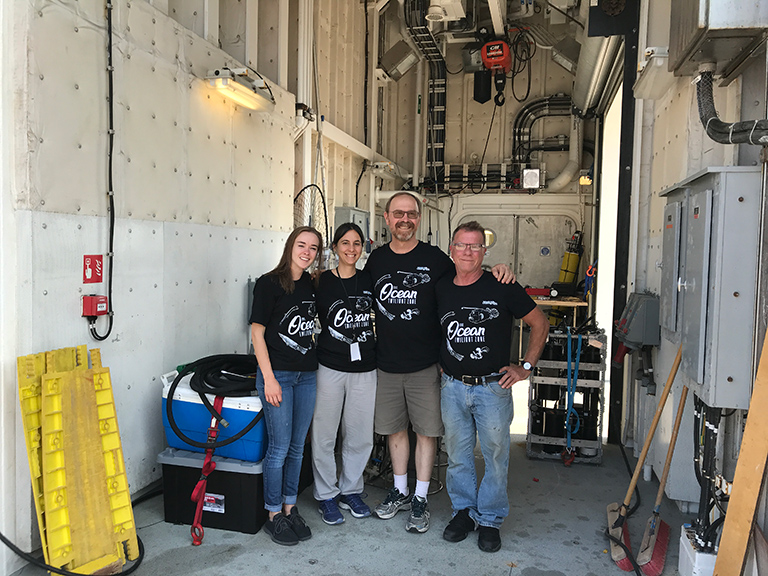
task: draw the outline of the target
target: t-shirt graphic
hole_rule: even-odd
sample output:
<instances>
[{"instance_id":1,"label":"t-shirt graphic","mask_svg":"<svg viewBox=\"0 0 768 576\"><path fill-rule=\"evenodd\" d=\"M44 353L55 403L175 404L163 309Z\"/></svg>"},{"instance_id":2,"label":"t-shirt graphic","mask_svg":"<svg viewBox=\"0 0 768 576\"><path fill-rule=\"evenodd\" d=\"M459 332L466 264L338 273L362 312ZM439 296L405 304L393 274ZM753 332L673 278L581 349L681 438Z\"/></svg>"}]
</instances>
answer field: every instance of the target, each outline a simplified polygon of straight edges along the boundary
<instances>
[{"instance_id":1,"label":"t-shirt graphic","mask_svg":"<svg viewBox=\"0 0 768 576\"><path fill-rule=\"evenodd\" d=\"M456 318L456 312L450 311L441 318L441 324L444 325L448 322L446 329L446 345L448 353L459 361L463 360L465 356L457 352L454 347L458 343L462 344L465 349L467 344L478 344L469 354L470 358L474 360L482 360L486 353L491 352L491 348L487 345L486 336L486 328L481 324L499 317L499 310L494 307L469 307L465 306L460 308L463 312L462 316L466 318L466 322L461 321ZM498 305L493 300L487 304Z\"/></svg>"},{"instance_id":2,"label":"t-shirt graphic","mask_svg":"<svg viewBox=\"0 0 768 576\"><path fill-rule=\"evenodd\" d=\"M498 282L490 272L484 272L478 280L467 286L455 286L452 277L443 278L436 287L438 312L443 335L440 353L440 362L445 372L454 377L465 375L480 376L496 373L504 366L509 365L513 319L523 317L535 308L535 304L518 283L504 285Z\"/></svg>"},{"instance_id":3,"label":"t-shirt graphic","mask_svg":"<svg viewBox=\"0 0 768 576\"><path fill-rule=\"evenodd\" d=\"M377 304L378 310L390 320L395 320L396 313L390 311L390 305L407 306L407 308L399 313L399 317L404 320L409 321L420 315L420 311L417 306L418 286L429 284L431 277L429 273L429 267L419 267L417 272L398 271L393 275L387 274L378 280L375 287L378 293Z\"/></svg>"},{"instance_id":4,"label":"t-shirt graphic","mask_svg":"<svg viewBox=\"0 0 768 576\"><path fill-rule=\"evenodd\" d=\"M288 295L280 285L276 276L271 274L261 276L255 284L253 305L249 322L265 326L264 336L267 346L273 370L310 371L317 369L317 355L314 343L315 318L317 309L315 291L309 275L305 272L294 284L294 292Z\"/></svg>"},{"instance_id":5,"label":"t-shirt graphic","mask_svg":"<svg viewBox=\"0 0 768 576\"><path fill-rule=\"evenodd\" d=\"M350 345L356 342L366 342L374 336L371 326L370 311L372 304L372 298L369 294L361 296L350 296L347 300L353 303L354 309L350 310L345 304L345 299L338 299L330 306L327 321L328 330L331 337L335 339ZM356 335L354 339L344 334L350 332Z\"/></svg>"},{"instance_id":6,"label":"t-shirt graphic","mask_svg":"<svg viewBox=\"0 0 768 576\"><path fill-rule=\"evenodd\" d=\"M382 246L371 253L365 268L372 278L375 303L377 348L376 353L377 366L383 371L393 373L409 373L424 369L436 363L439 354L440 334L435 296L435 282L455 268L450 258L438 248L420 241L413 249L406 253L398 254L392 251L389 245Z\"/></svg>"},{"instance_id":7,"label":"t-shirt graphic","mask_svg":"<svg viewBox=\"0 0 768 576\"><path fill-rule=\"evenodd\" d=\"M322 329L318 339L318 358L321 364L331 369L343 372L363 372L372 370L376 368L375 349L376 343L371 315L374 298L369 274L359 271L353 277L341 279L331 271L327 271L320 275L317 302L318 316Z\"/></svg>"},{"instance_id":8,"label":"t-shirt graphic","mask_svg":"<svg viewBox=\"0 0 768 576\"><path fill-rule=\"evenodd\" d=\"M302 301L300 306L294 306L287 311L280 322L281 329L279 335L283 342L292 349L304 355L312 348L310 347L301 346L296 340L311 337L313 333L315 324L314 319L316 315L315 301ZM306 308L309 318L304 317L299 311Z\"/></svg>"}]
</instances>

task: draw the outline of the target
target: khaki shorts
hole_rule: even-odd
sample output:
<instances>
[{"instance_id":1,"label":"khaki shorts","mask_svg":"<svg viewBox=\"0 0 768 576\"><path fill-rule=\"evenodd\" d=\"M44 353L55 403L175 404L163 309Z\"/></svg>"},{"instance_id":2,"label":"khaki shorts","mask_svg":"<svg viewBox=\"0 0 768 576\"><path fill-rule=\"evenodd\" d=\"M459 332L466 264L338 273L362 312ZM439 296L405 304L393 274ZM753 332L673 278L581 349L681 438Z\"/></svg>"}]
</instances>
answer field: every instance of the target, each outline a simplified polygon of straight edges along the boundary
<instances>
[{"instance_id":1,"label":"khaki shorts","mask_svg":"<svg viewBox=\"0 0 768 576\"><path fill-rule=\"evenodd\" d=\"M441 416L440 401L440 373L437 363L423 370L403 374L389 373L378 369L378 379L374 425L376 434L390 435L407 429L409 421L417 434L429 437L441 437L444 432Z\"/></svg>"}]
</instances>

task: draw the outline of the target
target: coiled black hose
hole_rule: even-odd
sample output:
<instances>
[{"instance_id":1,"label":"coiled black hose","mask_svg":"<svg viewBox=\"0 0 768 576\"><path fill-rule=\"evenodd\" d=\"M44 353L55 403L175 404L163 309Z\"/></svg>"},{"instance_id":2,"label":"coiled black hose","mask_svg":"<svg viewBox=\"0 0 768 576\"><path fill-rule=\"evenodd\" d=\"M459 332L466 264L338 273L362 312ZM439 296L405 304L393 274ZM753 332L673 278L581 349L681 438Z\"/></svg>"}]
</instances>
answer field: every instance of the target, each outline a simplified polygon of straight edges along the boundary
<instances>
[{"instance_id":1,"label":"coiled black hose","mask_svg":"<svg viewBox=\"0 0 768 576\"><path fill-rule=\"evenodd\" d=\"M199 394L203 403L214 418L216 418L225 427L229 425L214 408L205 395L209 394L230 397L246 397L258 395L255 388L255 376L257 368L256 358L252 355L226 354L206 357L185 366L174 379L167 396L166 413L171 428L181 440L192 446L203 449L224 447L237 441L250 431L263 417L262 409L243 430L229 438L209 443L195 441L185 435L179 428L174 419L172 407L174 393L182 378L188 374L193 373L189 386Z\"/></svg>"},{"instance_id":2,"label":"coiled black hose","mask_svg":"<svg viewBox=\"0 0 768 576\"><path fill-rule=\"evenodd\" d=\"M714 104L713 89L713 72L703 70L700 74L697 84L697 101L700 120L710 138L719 143L728 144L741 144L768 145L768 120L743 121L734 123L726 123L720 120Z\"/></svg>"}]
</instances>

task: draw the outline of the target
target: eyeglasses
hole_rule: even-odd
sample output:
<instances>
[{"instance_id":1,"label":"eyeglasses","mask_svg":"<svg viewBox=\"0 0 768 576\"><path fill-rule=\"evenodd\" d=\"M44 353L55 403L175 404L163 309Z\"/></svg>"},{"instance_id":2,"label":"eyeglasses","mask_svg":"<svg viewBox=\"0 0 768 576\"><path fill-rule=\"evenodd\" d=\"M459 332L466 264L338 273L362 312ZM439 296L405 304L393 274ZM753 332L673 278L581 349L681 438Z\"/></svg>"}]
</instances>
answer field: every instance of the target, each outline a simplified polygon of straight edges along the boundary
<instances>
[{"instance_id":1,"label":"eyeglasses","mask_svg":"<svg viewBox=\"0 0 768 576\"><path fill-rule=\"evenodd\" d=\"M397 219L400 219L407 215L410 220L415 220L420 217L420 213L415 210L408 211L398 210L393 210L391 213L392 216Z\"/></svg>"},{"instance_id":2,"label":"eyeglasses","mask_svg":"<svg viewBox=\"0 0 768 576\"><path fill-rule=\"evenodd\" d=\"M457 250L460 251L464 250L468 248L473 252L479 252L485 248L484 244L480 243L471 243L471 244L460 242L455 242L451 245Z\"/></svg>"}]
</instances>

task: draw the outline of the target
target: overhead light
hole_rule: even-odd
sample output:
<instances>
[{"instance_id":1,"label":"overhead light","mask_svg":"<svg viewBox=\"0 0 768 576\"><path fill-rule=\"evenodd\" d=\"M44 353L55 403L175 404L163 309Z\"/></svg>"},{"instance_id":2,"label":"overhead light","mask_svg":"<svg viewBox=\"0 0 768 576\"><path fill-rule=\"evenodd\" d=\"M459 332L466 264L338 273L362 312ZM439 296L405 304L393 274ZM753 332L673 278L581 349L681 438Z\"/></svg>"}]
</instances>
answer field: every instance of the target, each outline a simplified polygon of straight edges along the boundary
<instances>
[{"instance_id":1,"label":"overhead light","mask_svg":"<svg viewBox=\"0 0 768 576\"><path fill-rule=\"evenodd\" d=\"M247 68L230 69L225 67L209 71L206 78L210 86L216 89L225 96L236 103L252 110L272 111L275 106L275 99L265 81L261 78L252 79Z\"/></svg>"},{"instance_id":2,"label":"overhead light","mask_svg":"<svg viewBox=\"0 0 768 576\"><path fill-rule=\"evenodd\" d=\"M429 21L438 22L444 20L446 15L444 10L439 0L431 0L425 18Z\"/></svg>"},{"instance_id":3,"label":"overhead light","mask_svg":"<svg viewBox=\"0 0 768 576\"><path fill-rule=\"evenodd\" d=\"M397 81L414 65L418 62L419 57L408 45L404 40L400 40L380 58L380 66L391 80Z\"/></svg>"},{"instance_id":4,"label":"overhead light","mask_svg":"<svg viewBox=\"0 0 768 576\"><path fill-rule=\"evenodd\" d=\"M661 99L675 82L674 74L668 70L668 47L648 47L645 52L645 59L638 67L638 75L633 87L633 91L635 98L656 100Z\"/></svg>"}]
</instances>

